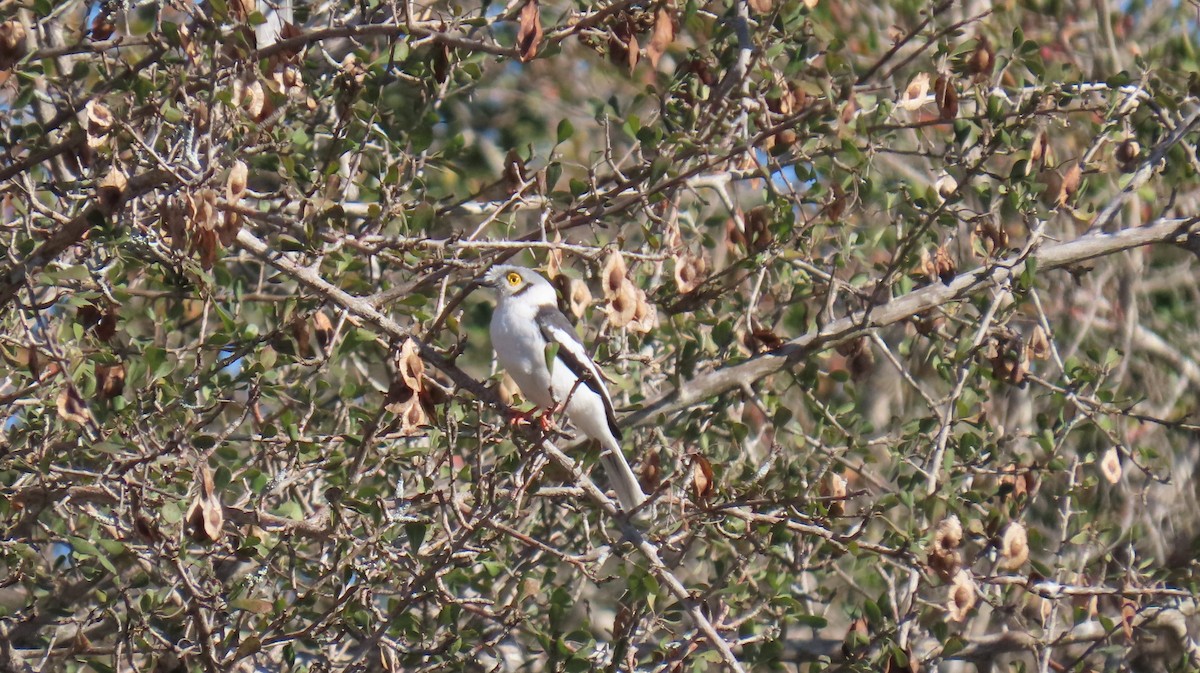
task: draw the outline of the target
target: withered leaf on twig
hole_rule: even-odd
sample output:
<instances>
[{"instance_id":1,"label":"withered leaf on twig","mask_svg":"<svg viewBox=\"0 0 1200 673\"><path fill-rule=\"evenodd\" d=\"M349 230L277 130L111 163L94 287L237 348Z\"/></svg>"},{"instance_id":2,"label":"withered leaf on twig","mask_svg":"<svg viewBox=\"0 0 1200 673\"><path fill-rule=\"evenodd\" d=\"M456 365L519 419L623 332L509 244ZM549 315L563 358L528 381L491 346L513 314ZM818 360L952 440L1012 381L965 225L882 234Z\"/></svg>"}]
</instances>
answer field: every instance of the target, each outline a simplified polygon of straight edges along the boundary
<instances>
[{"instance_id":1,"label":"withered leaf on twig","mask_svg":"<svg viewBox=\"0 0 1200 673\"><path fill-rule=\"evenodd\" d=\"M714 473L710 462L703 455L695 454L692 458L692 477L691 484L693 493L697 503L705 504L714 493L715 489Z\"/></svg>"},{"instance_id":2,"label":"withered leaf on twig","mask_svg":"<svg viewBox=\"0 0 1200 673\"><path fill-rule=\"evenodd\" d=\"M659 60L670 44L674 41L675 35L674 19L670 11L665 6L659 8L656 13L654 27L650 42L647 48L647 55L653 68L657 68Z\"/></svg>"},{"instance_id":3,"label":"withered leaf on twig","mask_svg":"<svg viewBox=\"0 0 1200 673\"><path fill-rule=\"evenodd\" d=\"M73 385L67 384L60 392L56 401L56 405L59 416L65 420L82 425L87 425L91 419L91 414L85 402Z\"/></svg>"},{"instance_id":4,"label":"withered leaf on twig","mask_svg":"<svg viewBox=\"0 0 1200 673\"><path fill-rule=\"evenodd\" d=\"M602 269L602 278L605 297L610 299L620 292L626 278L627 270L625 262L620 252L614 249L609 254Z\"/></svg>"},{"instance_id":5,"label":"withered leaf on twig","mask_svg":"<svg viewBox=\"0 0 1200 673\"><path fill-rule=\"evenodd\" d=\"M543 30L540 18L539 0L527 0L520 13L517 40L517 46L519 57L522 62L528 62L536 56L543 34Z\"/></svg>"},{"instance_id":6,"label":"withered leaf on twig","mask_svg":"<svg viewBox=\"0 0 1200 673\"><path fill-rule=\"evenodd\" d=\"M212 474L207 466L201 466L196 475L196 493L186 515L188 534L197 541L207 543L216 542L222 537L224 520L222 503L216 494Z\"/></svg>"},{"instance_id":7,"label":"withered leaf on twig","mask_svg":"<svg viewBox=\"0 0 1200 673\"><path fill-rule=\"evenodd\" d=\"M620 290L609 298L606 310L606 318L609 325L615 329L622 329L635 319L638 307L638 291L631 281L622 277Z\"/></svg>"},{"instance_id":8,"label":"withered leaf on twig","mask_svg":"<svg viewBox=\"0 0 1200 673\"><path fill-rule=\"evenodd\" d=\"M119 362L115 364L97 365L95 369L98 386L98 394L101 399L111 399L122 394L124 387L126 371L124 363Z\"/></svg>"},{"instance_id":9,"label":"withered leaf on twig","mask_svg":"<svg viewBox=\"0 0 1200 673\"><path fill-rule=\"evenodd\" d=\"M427 425L427 414L426 405L428 401L423 378L425 366L420 357L416 342L408 338L402 345L396 359L396 373L389 388L385 402L385 409L399 417L399 434L406 436L422 434L422 426Z\"/></svg>"},{"instance_id":10,"label":"withered leaf on twig","mask_svg":"<svg viewBox=\"0 0 1200 673\"><path fill-rule=\"evenodd\" d=\"M934 85L934 94L940 117L944 121L951 121L957 117L959 109L958 93L949 77L943 75L938 77Z\"/></svg>"}]
</instances>

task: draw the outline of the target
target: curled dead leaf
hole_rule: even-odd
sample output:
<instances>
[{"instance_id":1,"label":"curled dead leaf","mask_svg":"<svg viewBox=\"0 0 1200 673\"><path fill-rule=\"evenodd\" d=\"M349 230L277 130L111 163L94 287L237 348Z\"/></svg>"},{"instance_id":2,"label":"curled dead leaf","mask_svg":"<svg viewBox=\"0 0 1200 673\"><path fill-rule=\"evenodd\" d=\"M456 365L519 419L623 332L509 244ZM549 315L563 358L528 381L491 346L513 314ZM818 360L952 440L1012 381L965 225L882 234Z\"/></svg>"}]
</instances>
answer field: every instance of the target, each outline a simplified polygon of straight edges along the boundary
<instances>
[{"instance_id":1,"label":"curled dead leaf","mask_svg":"<svg viewBox=\"0 0 1200 673\"><path fill-rule=\"evenodd\" d=\"M1120 481L1122 474L1122 469L1119 452L1116 447L1111 447L1107 449L1100 462L1100 470L1105 479L1111 484L1115 484Z\"/></svg>"},{"instance_id":2,"label":"curled dead leaf","mask_svg":"<svg viewBox=\"0 0 1200 673\"><path fill-rule=\"evenodd\" d=\"M692 458L692 474L691 485L694 498L698 504L705 504L715 492L714 473L710 462L703 455L695 454Z\"/></svg>"},{"instance_id":3,"label":"curled dead leaf","mask_svg":"<svg viewBox=\"0 0 1200 673\"><path fill-rule=\"evenodd\" d=\"M427 413L422 398L425 392L425 386L423 378L425 368L415 341L408 338L402 345L396 359L396 372L385 399L385 409L396 415L399 421L399 433L405 437L423 433L421 427L427 424Z\"/></svg>"},{"instance_id":4,"label":"curled dead leaf","mask_svg":"<svg viewBox=\"0 0 1200 673\"><path fill-rule=\"evenodd\" d=\"M674 256L674 277L679 294L689 294L703 283L706 272L706 263L703 257L686 253Z\"/></svg>"},{"instance_id":5,"label":"curled dead leaf","mask_svg":"<svg viewBox=\"0 0 1200 673\"><path fill-rule=\"evenodd\" d=\"M991 365L993 377L1000 381L1004 381L1019 386L1023 385L1028 371L1028 362L1025 357L1025 351L1018 336L1010 333L998 333L990 336L984 355Z\"/></svg>"},{"instance_id":6,"label":"curled dead leaf","mask_svg":"<svg viewBox=\"0 0 1200 673\"><path fill-rule=\"evenodd\" d=\"M124 363L120 362L114 364L97 365L95 370L98 387L97 392L100 399L105 400L111 399L121 395L124 389L126 370Z\"/></svg>"},{"instance_id":7,"label":"curled dead leaf","mask_svg":"<svg viewBox=\"0 0 1200 673\"><path fill-rule=\"evenodd\" d=\"M97 205L104 214L112 214L123 202L126 194L128 179L125 173L119 167L114 166L97 185Z\"/></svg>"},{"instance_id":8,"label":"curled dead leaf","mask_svg":"<svg viewBox=\"0 0 1200 673\"><path fill-rule=\"evenodd\" d=\"M927 73L919 73L912 78L897 103L898 108L908 111L915 111L922 107L926 102L929 90L930 82L930 75Z\"/></svg>"},{"instance_id":9,"label":"curled dead leaf","mask_svg":"<svg viewBox=\"0 0 1200 673\"><path fill-rule=\"evenodd\" d=\"M829 470L821 481L819 491L821 498L826 501L827 510L830 516L838 517L845 514L845 500L847 496L847 490L848 482L842 475Z\"/></svg>"},{"instance_id":10,"label":"curled dead leaf","mask_svg":"<svg viewBox=\"0 0 1200 673\"><path fill-rule=\"evenodd\" d=\"M516 46L518 51L519 57L522 62L527 62L533 59L536 55L543 36L543 30L540 18L539 0L527 0L520 12Z\"/></svg>"},{"instance_id":11,"label":"curled dead leaf","mask_svg":"<svg viewBox=\"0 0 1200 673\"><path fill-rule=\"evenodd\" d=\"M1001 559L1000 567L1011 572L1018 569L1029 559L1029 549L1026 529L1022 523L1014 521L1007 526L1001 539L1000 548Z\"/></svg>"},{"instance_id":12,"label":"curled dead leaf","mask_svg":"<svg viewBox=\"0 0 1200 673\"><path fill-rule=\"evenodd\" d=\"M647 55L653 68L657 69L659 60L675 37L675 27L673 15L665 6L660 6L656 13L653 31L650 42L647 47Z\"/></svg>"},{"instance_id":13,"label":"curled dead leaf","mask_svg":"<svg viewBox=\"0 0 1200 673\"><path fill-rule=\"evenodd\" d=\"M963 529L959 518L954 514L943 519L937 526L927 559L928 564L943 580L948 581L955 576L961 566L961 556L958 550L963 538Z\"/></svg>"},{"instance_id":14,"label":"curled dead leaf","mask_svg":"<svg viewBox=\"0 0 1200 673\"><path fill-rule=\"evenodd\" d=\"M196 474L196 493L186 515L188 535L198 542L210 543L219 541L223 534L224 515L222 503L216 493L211 472L207 466L202 466Z\"/></svg>"},{"instance_id":15,"label":"curled dead leaf","mask_svg":"<svg viewBox=\"0 0 1200 673\"><path fill-rule=\"evenodd\" d=\"M628 326L632 332L644 334L649 332L658 326L657 311L656 307L648 301L646 294L640 287L636 291L636 304L634 316Z\"/></svg>"},{"instance_id":16,"label":"curled dead leaf","mask_svg":"<svg viewBox=\"0 0 1200 673\"><path fill-rule=\"evenodd\" d=\"M993 70L995 63L995 52L989 40L984 36L978 36L975 47L966 61L966 72L978 79L986 78Z\"/></svg>"},{"instance_id":17,"label":"curled dead leaf","mask_svg":"<svg viewBox=\"0 0 1200 673\"><path fill-rule=\"evenodd\" d=\"M556 281L561 274L561 269L563 261L563 252L561 248L557 247L553 247L548 250L545 268L547 278L552 281ZM556 232L554 243L561 243L561 234Z\"/></svg>"},{"instance_id":18,"label":"curled dead leaf","mask_svg":"<svg viewBox=\"0 0 1200 673\"><path fill-rule=\"evenodd\" d=\"M626 280L627 270L623 257L619 251L612 250L606 259L602 272L603 285L605 297L610 299L621 291L623 285Z\"/></svg>"},{"instance_id":19,"label":"curled dead leaf","mask_svg":"<svg viewBox=\"0 0 1200 673\"><path fill-rule=\"evenodd\" d=\"M250 118L257 122L263 121L272 111L272 106L261 81L255 80L244 87L242 102L243 106Z\"/></svg>"},{"instance_id":20,"label":"curled dead leaf","mask_svg":"<svg viewBox=\"0 0 1200 673\"><path fill-rule=\"evenodd\" d=\"M10 69L24 57L28 51L27 44L27 32L24 24L14 18L0 23L0 71Z\"/></svg>"},{"instance_id":21,"label":"curled dead leaf","mask_svg":"<svg viewBox=\"0 0 1200 673\"><path fill-rule=\"evenodd\" d=\"M1121 171L1127 173L1133 172L1138 166L1141 150L1140 145L1135 139L1127 139L1118 144L1114 152L1114 157Z\"/></svg>"},{"instance_id":22,"label":"curled dead leaf","mask_svg":"<svg viewBox=\"0 0 1200 673\"><path fill-rule=\"evenodd\" d=\"M626 327L636 316L638 301L637 290L629 279L622 279L621 289L609 299L606 311L606 320L613 329L620 329Z\"/></svg>"},{"instance_id":23,"label":"curled dead leaf","mask_svg":"<svg viewBox=\"0 0 1200 673\"><path fill-rule=\"evenodd\" d=\"M1080 188L1082 179L1082 168L1077 161L1063 174L1057 196L1055 201L1057 206L1062 206L1069 202Z\"/></svg>"},{"instance_id":24,"label":"curled dead leaf","mask_svg":"<svg viewBox=\"0 0 1200 673\"><path fill-rule=\"evenodd\" d=\"M976 602L976 585L969 571L961 568L955 575L950 590L950 594L946 607L948 620L956 622L964 621Z\"/></svg>"},{"instance_id":25,"label":"curled dead leaf","mask_svg":"<svg viewBox=\"0 0 1200 673\"><path fill-rule=\"evenodd\" d=\"M91 414L85 402L73 385L67 384L60 392L56 400L57 412L62 419L81 425L87 425L91 420Z\"/></svg>"},{"instance_id":26,"label":"curled dead leaf","mask_svg":"<svg viewBox=\"0 0 1200 673\"><path fill-rule=\"evenodd\" d=\"M1034 327L1027 340L1026 347L1026 359L1047 360L1050 355L1050 343L1046 332L1040 324Z\"/></svg>"},{"instance_id":27,"label":"curled dead leaf","mask_svg":"<svg viewBox=\"0 0 1200 673\"><path fill-rule=\"evenodd\" d=\"M226 195L228 200L232 203L237 203L242 197L247 189L248 171L247 165L242 160L237 160L230 169L226 185Z\"/></svg>"},{"instance_id":28,"label":"curled dead leaf","mask_svg":"<svg viewBox=\"0 0 1200 673\"><path fill-rule=\"evenodd\" d=\"M1000 254L1007 250L1009 246L1009 237L1007 231L995 221L989 220L984 220L977 225L971 234L977 239L982 240L984 253L989 256Z\"/></svg>"},{"instance_id":29,"label":"curled dead leaf","mask_svg":"<svg viewBox=\"0 0 1200 673\"><path fill-rule=\"evenodd\" d=\"M571 279L569 286L569 293L568 297L570 312L577 318L583 318L585 312L592 302L593 298L589 288L585 282L579 279Z\"/></svg>"},{"instance_id":30,"label":"curled dead leaf","mask_svg":"<svg viewBox=\"0 0 1200 673\"><path fill-rule=\"evenodd\" d=\"M96 99L89 101L85 107L85 111L87 122L87 145L94 149L103 145L107 136L114 124L114 118L110 110Z\"/></svg>"},{"instance_id":31,"label":"curled dead leaf","mask_svg":"<svg viewBox=\"0 0 1200 673\"><path fill-rule=\"evenodd\" d=\"M327 312L323 310L319 310L312 314L312 323L313 331L317 339L317 343L323 350L328 351L333 338L334 328L332 321Z\"/></svg>"},{"instance_id":32,"label":"curled dead leaf","mask_svg":"<svg viewBox=\"0 0 1200 673\"><path fill-rule=\"evenodd\" d=\"M1029 158L1025 170L1025 174L1029 175L1035 166L1044 166L1048 163L1053 163L1053 156L1048 134L1043 128L1034 138L1029 150Z\"/></svg>"},{"instance_id":33,"label":"curled dead leaf","mask_svg":"<svg viewBox=\"0 0 1200 673\"><path fill-rule=\"evenodd\" d=\"M951 284L957 273L957 265L951 257L946 245L942 245L934 250L932 257L925 251L921 257L921 273L930 280L937 278L947 285Z\"/></svg>"},{"instance_id":34,"label":"curled dead leaf","mask_svg":"<svg viewBox=\"0 0 1200 673\"><path fill-rule=\"evenodd\" d=\"M639 483L646 492L653 493L660 485L662 476L661 459L657 451L652 451L641 464L639 468Z\"/></svg>"},{"instance_id":35,"label":"curled dead leaf","mask_svg":"<svg viewBox=\"0 0 1200 673\"><path fill-rule=\"evenodd\" d=\"M943 75L937 78L934 85L934 94L941 121L951 121L958 116L959 106L958 93L950 77Z\"/></svg>"},{"instance_id":36,"label":"curled dead leaf","mask_svg":"<svg viewBox=\"0 0 1200 673\"><path fill-rule=\"evenodd\" d=\"M745 226L745 236L748 252L760 252L769 247L773 241L773 234L770 227L771 223L771 209L765 205L756 207L747 212L743 218Z\"/></svg>"}]
</instances>

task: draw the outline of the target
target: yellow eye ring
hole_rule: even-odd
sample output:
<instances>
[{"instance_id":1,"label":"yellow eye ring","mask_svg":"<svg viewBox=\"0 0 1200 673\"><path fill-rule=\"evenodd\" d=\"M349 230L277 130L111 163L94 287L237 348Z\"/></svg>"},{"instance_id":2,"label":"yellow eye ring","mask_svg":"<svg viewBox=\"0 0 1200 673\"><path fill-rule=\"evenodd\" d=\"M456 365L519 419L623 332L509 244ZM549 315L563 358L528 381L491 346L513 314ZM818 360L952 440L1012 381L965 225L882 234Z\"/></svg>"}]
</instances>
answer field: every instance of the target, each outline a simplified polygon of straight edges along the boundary
<instances>
[{"instance_id":1,"label":"yellow eye ring","mask_svg":"<svg viewBox=\"0 0 1200 673\"><path fill-rule=\"evenodd\" d=\"M506 280L509 284L514 286L519 285L522 279L519 273L515 272L511 272L507 274Z\"/></svg>"}]
</instances>

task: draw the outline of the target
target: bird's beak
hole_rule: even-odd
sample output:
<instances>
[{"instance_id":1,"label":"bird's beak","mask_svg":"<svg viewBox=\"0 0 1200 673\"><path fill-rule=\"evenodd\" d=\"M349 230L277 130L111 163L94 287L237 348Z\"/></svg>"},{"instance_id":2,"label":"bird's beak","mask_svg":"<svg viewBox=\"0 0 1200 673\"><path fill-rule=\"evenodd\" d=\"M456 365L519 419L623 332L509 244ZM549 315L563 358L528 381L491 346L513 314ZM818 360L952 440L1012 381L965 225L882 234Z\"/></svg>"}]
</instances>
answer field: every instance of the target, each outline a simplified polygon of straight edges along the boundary
<instances>
[{"instance_id":1,"label":"bird's beak","mask_svg":"<svg viewBox=\"0 0 1200 673\"><path fill-rule=\"evenodd\" d=\"M481 286L494 289L499 286L497 279L493 275L489 274L479 279L478 282Z\"/></svg>"}]
</instances>

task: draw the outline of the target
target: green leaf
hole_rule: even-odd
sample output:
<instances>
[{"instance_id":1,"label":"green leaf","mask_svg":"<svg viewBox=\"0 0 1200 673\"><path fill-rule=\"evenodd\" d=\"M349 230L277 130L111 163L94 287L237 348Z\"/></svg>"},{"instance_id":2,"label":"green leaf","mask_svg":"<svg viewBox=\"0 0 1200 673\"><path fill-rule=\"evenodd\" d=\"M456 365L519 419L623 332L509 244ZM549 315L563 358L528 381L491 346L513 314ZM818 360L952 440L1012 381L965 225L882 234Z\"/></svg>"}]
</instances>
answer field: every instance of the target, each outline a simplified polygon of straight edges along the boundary
<instances>
[{"instance_id":1,"label":"green leaf","mask_svg":"<svg viewBox=\"0 0 1200 673\"><path fill-rule=\"evenodd\" d=\"M574 135L575 131L573 124L571 123L569 119L564 118L559 123L557 127L557 142L562 143L567 141Z\"/></svg>"}]
</instances>

